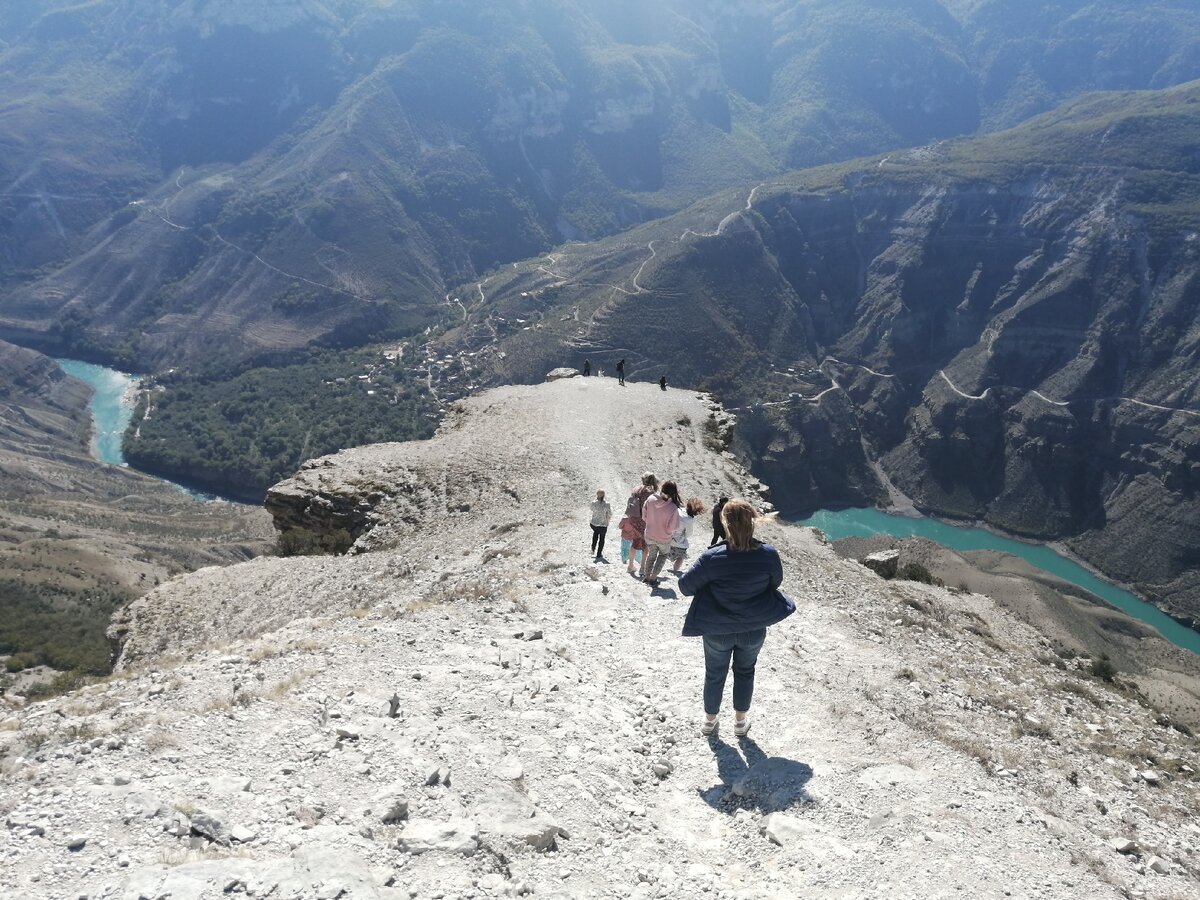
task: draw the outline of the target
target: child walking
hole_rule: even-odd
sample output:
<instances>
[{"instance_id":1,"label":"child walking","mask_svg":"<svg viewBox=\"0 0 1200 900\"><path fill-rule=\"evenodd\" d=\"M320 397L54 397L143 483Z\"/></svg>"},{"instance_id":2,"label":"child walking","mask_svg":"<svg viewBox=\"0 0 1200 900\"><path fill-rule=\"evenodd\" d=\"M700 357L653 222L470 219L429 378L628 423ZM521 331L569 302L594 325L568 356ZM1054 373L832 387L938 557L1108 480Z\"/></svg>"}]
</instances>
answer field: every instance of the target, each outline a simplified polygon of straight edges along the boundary
<instances>
[{"instance_id":1,"label":"child walking","mask_svg":"<svg viewBox=\"0 0 1200 900\"><path fill-rule=\"evenodd\" d=\"M591 503L591 521L592 537L591 548L596 560L602 560L607 528L611 518L611 507L605 500L605 492L597 489L595 501Z\"/></svg>"}]
</instances>

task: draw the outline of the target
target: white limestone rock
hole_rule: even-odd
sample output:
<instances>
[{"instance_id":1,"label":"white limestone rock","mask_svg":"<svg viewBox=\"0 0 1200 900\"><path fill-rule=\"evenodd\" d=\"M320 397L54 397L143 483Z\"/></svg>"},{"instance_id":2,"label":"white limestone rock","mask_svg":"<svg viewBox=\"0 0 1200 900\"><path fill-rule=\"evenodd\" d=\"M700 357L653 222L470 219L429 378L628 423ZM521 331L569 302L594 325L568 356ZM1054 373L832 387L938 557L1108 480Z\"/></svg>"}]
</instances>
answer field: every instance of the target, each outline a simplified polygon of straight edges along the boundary
<instances>
[{"instance_id":1,"label":"white limestone rock","mask_svg":"<svg viewBox=\"0 0 1200 900\"><path fill-rule=\"evenodd\" d=\"M452 854L472 855L478 850L480 839L480 828L475 822L464 820L436 821L431 820L408 820L396 843L397 849L414 855L434 851L440 851Z\"/></svg>"},{"instance_id":2,"label":"white limestone rock","mask_svg":"<svg viewBox=\"0 0 1200 900\"><path fill-rule=\"evenodd\" d=\"M552 848L561 831L558 825L539 809L525 796L507 785L502 785L492 789L477 806L475 811L482 833L502 836L528 845L538 851Z\"/></svg>"}]
</instances>

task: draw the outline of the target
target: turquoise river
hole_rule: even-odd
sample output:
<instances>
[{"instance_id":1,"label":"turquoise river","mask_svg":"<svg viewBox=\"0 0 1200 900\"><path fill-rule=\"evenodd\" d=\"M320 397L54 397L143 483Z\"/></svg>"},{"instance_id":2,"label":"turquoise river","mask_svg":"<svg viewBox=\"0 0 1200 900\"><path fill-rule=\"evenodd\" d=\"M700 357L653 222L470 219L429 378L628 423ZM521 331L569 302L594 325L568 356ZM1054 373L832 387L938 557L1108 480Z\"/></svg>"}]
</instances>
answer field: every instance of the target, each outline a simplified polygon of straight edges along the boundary
<instances>
[{"instance_id":1,"label":"turquoise river","mask_svg":"<svg viewBox=\"0 0 1200 900\"><path fill-rule=\"evenodd\" d=\"M139 380L134 376L101 366L70 359L56 359L57 363L64 372L87 383L94 390L90 405L93 426L92 455L101 462L122 467L127 466L122 447L122 439L131 421L136 403ZM211 501L217 498L165 479L159 479L196 500Z\"/></svg>"},{"instance_id":2,"label":"turquoise river","mask_svg":"<svg viewBox=\"0 0 1200 900\"><path fill-rule=\"evenodd\" d=\"M930 518L893 515L874 509L853 508L839 511L821 510L798 524L819 528L832 540L855 536L861 537L883 534L895 537L923 537L956 551L993 550L1019 557L1035 567L1080 587L1154 628L1175 644L1200 655L1200 633L1181 624L1154 606L1100 578L1083 566L1043 545L1003 537L981 528L958 526Z\"/></svg>"},{"instance_id":3,"label":"turquoise river","mask_svg":"<svg viewBox=\"0 0 1200 900\"><path fill-rule=\"evenodd\" d=\"M93 423L92 453L99 461L113 465L122 466L127 465L122 451L122 438L130 423L134 409L138 381L135 377L104 367L70 359L58 359L57 362L64 372L87 383L94 391L90 405Z\"/></svg>"}]
</instances>

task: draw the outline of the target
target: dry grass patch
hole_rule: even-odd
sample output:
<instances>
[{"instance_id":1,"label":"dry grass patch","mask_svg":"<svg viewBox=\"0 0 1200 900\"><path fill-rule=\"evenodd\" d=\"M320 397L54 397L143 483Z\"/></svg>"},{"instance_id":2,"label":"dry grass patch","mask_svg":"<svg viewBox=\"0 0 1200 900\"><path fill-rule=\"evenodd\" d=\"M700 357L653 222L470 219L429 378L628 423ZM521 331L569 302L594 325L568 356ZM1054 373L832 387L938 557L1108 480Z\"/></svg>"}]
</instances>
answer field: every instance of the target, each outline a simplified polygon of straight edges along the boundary
<instances>
[{"instance_id":1,"label":"dry grass patch","mask_svg":"<svg viewBox=\"0 0 1200 900\"><path fill-rule=\"evenodd\" d=\"M171 732L156 728L150 731L142 738L142 742L146 749L152 753L160 752L164 750L176 748L180 746L179 740Z\"/></svg>"},{"instance_id":2,"label":"dry grass patch","mask_svg":"<svg viewBox=\"0 0 1200 900\"><path fill-rule=\"evenodd\" d=\"M1078 681L1069 679L1059 682L1057 685L1058 690L1075 695L1087 701L1098 708L1101 708L1106 705L1097 694L1086 685Z\"/></svg>"},{"instance_id":3,"label":"dry grass patch","mask_svg":"<svg viewBox=\"0 0 1200 900\"><path fill-rule=\"evenodd\" d=\"M302 683L318 674L319 670L313 669L302 669L292 673L285 678L273 684L263 692L263 696L275 700L280 700L289 694Z\"/></svg>"},{"instance_id":4,"label":"dry grass patch","mask_svg":"<svg viewBox=\"0 0 1200 900\"><path fill-rule=\"evenodd\" d=\"M247 657L251 662L258 663L264 662L278 657L283 653L282 648L275 644L260 643L250 649L247 654Z\"/></svg>"},{"instance_id":5,"label":"dry grass patch","mask_svg":"<svg viewBox=\"0 0 1200 900\"><path fill-rule=\"evenodd\" d=\"M89 741L98 736L98 730L90 723L85 722L70 725L61 733L65 741L69 743L85 742Z\"/></svg>"},{"instance_id":6,"label":"dry grass patch","mask_svg":"<svg viewBox=\"0 0 1200 900\"><path fill-rule=\"evenodd\" d=\"M945 724L936 723L931 730L931 734L946 746L976 760L986 771L994 768L994 761L990 746L976 734L961 734Z\"/></svg>"},{"instance_id":7,"label":"dry grass patch","mask_svg":"<svg viewBox=\"0 0 1200 900\"><path fill-rule=\"evenodd\" d=\"M1032 721L1026 717L1022 717L1013 725L1012 732L1013 736L1017 738L1026 736L1033 737L1044 740L1050 740L1053 736L1053 732L1049 725L1040 721Z\"/></svg>"}]
</instances>

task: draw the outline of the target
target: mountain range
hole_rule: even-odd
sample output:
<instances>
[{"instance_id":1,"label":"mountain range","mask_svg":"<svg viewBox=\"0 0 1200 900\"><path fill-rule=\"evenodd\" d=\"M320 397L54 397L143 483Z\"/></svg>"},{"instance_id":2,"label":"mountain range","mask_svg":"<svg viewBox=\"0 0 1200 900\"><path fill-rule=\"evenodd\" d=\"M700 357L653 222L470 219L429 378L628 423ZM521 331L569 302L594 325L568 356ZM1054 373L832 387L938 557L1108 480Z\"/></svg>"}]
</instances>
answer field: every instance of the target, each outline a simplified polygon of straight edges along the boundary
<instances>
[{"instance_id":1,"label":"mountain range","mask_svg":"<svg viewBox=\"0 0 1200 900\"><path fill-rule=\"evenodd\" d=\"M565 241L595 239L681 208L705 195L796 168L916 145L1015 122L1084 90L1163 87L1200 76L1200 11L1183 3L1025 3L1017 16L1008 2L719 0L414 2L231 0L208 2L22 0L0 13L0 237L0 338L146 368L244 359L315 343L346 345L423 329L444 315L447 288Z\"/></svg>"}]
</instances>

